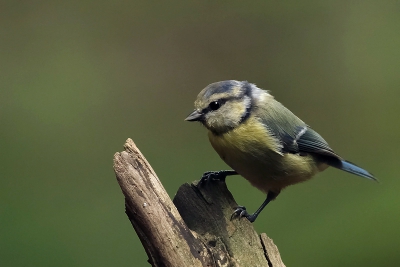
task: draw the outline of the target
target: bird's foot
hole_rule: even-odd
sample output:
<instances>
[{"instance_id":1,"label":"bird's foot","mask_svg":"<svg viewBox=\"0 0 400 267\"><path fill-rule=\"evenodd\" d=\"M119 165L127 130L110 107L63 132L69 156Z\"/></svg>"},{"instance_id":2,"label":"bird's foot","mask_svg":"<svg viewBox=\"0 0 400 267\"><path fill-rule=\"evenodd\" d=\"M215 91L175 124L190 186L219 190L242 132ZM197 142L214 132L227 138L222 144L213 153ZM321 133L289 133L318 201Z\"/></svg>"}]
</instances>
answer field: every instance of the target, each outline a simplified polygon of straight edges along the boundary
<instances>
[{"instance_id":1,"label":"bird's foot","mask_svg":"<svg viewBox=\"0 0 400 267\"><path fill-rule=\"evenodd\" d=\"M232 220L235 217L239 217L239 219L243 217L246 217L250 222L254 222L257 217L257 214L249 214L244 206L238 206L232 214L230 219Z\"/></svg>"},{"instance_id":2,"label":"bird's foot","mask_svg":"<svg viewBox=\"0 0 400 267\"><path fill-rule=\"evenodd\" d=\"M227 175L227 171L207 171L209 172L205 172L198 183L198 186L201 186L209 183L210 182L223 181L224 183Z\"/></svg>"}]
</instances>

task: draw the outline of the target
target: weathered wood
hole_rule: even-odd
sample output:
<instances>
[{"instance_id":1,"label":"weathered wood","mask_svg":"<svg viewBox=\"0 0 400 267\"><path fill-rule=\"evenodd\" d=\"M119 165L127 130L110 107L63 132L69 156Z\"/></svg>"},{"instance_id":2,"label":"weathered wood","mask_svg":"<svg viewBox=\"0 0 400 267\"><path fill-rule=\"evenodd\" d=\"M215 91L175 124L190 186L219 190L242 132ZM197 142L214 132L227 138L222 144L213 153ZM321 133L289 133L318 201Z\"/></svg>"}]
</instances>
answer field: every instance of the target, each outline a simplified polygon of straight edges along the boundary
<instances>
[{"instance_id":1,"label":"weathered wood","mask_svg":"<svg viewBox=\"0 0 400 267\"><path fill-rule=\"evenodd\" d=\"M229 218L237 205L224 182L212 182L197 188L197 183L185 184L181 186L172 202L150 165L135 145L129 138L124 145L125 151L114 154L114 168L118 182L125 197L126 212L148 255L150 264L154 266L249 266L253 267L258 266L284 267L277 248L265 234L258 235L249 221L245 219Z\"/></svg>"}]
</instances>

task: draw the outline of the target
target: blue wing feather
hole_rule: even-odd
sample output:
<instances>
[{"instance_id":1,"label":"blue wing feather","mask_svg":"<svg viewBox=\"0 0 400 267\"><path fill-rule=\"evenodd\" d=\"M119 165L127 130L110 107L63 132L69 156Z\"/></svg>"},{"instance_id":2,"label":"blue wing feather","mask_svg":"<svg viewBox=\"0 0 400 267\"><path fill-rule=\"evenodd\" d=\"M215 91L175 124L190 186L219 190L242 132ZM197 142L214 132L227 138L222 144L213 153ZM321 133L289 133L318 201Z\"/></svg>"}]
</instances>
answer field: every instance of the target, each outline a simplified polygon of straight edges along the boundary
<instances>
[{"instance_id":1,"label":"blue wing feather","mask_svg":"<svg viewBox=\"0 0 400 267\"><path fill-rule=\"evenodd\" d=\"M258 108L265 109L259 114L262 114L261 121L266 127L270 134L274 136L282 145L282 153L303 154L313 154L318 157L319 160L331 166L356 175L370 179L376 180L372 174L350 162L344 160L332 150L322 136L312 129L279 102L273 101L268 105Z\"/></svg>"}]
</instances>

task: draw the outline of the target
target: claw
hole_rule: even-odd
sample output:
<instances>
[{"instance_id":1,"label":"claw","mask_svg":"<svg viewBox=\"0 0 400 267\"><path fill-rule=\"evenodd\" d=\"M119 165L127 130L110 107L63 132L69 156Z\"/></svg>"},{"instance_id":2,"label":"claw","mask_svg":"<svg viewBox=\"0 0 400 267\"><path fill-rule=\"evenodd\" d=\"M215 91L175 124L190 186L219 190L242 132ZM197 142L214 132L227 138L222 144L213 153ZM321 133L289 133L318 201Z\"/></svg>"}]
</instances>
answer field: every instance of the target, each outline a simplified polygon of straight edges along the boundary
<instances>
[{"instance_id":1,"label":"claw","mask_svg":"<svg viewBox=\"0 0 400 267\"><path fill-rule=\"evenodd\" d=\"M208 184L209 182L218 181L225 181L227 175L231 175L230 172L231 171L207 171L209 172L205 172L198 183L198 186L202 186L204 184Z\"/></svg>"},{"instance_id":2,"label":"claw","mask_svg":"<svg viewBox=\"0 0 400 267\"><path fill-rule=\"evenodd\" d=\"M246 219L249 215L247 211L245 210L244 210L240 213L240 217L246 217Z\"/></svg>"},{"instance_id":3,"label":"claw","mask_svg":"<svg viewBox=\"0 0 400 267\"><path fill-rule=\"evenodd\" d=\"M201 178L198 184L198 186L203 186L201 185L207 184L212 180L214 180L213 175L214 177L214 173L212 172L205 172Z\"/></svg>"},{"instance_id":4,"label":"claw","mask_svg":"<svg viewBox=\"0 0 400 267\"><path fill-rule=\"evenodd\" d=\"M232 214L230 219L232 220L236 216L240 218L245 217L251 222L254 222L257 216L258 215L253 214L249 214L244 206L238 206Z\"/></svg>"},{"instance_id":5,"label":"claw","mask_svg":"<svg viewBox=\"0 0 400 267\"><path fill-rule=\"evenodd\" d=\"M250 216L247 211L245 207L243 206L238 206L232 214L230 219L232 220L235 217L239 217L239 219L243 217L244 217L248 218L246 217Z\"/></svg>"}]
</instances>

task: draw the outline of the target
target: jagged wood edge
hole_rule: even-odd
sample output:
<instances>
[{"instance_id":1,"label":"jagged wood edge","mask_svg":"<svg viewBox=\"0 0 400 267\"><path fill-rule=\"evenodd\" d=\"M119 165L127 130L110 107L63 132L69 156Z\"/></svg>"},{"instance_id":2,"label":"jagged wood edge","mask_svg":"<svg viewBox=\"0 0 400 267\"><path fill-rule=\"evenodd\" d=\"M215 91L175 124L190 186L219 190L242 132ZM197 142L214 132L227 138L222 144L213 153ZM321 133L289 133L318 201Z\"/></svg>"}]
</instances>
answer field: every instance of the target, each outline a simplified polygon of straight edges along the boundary
<instances>
[{"instance_id":1,"label":"jagged wood edge","mask_svg":"<svg viewBox=\"0 0 400 267\"><path fill-rule=\"evenodd\" d=\"M152 266L259 266L284 267L278 249L265 234L258 235L251 224L246 220L230 219L231 210L237 205L224 182L198 188L195 183L182 185L178 191L173 203L152 168L131 139L128 139L124 146L125 150L114 155L114 170L119 184L125 197L126 212L149 257L149 261Z\"/></svg>"}]
</instances>

